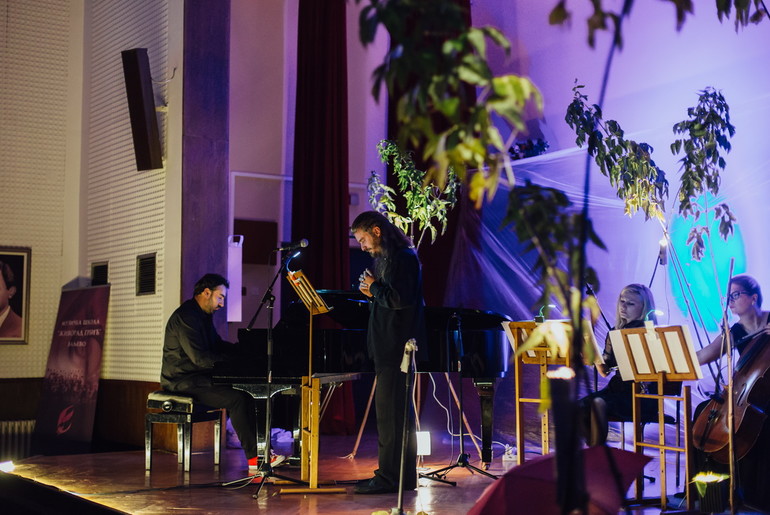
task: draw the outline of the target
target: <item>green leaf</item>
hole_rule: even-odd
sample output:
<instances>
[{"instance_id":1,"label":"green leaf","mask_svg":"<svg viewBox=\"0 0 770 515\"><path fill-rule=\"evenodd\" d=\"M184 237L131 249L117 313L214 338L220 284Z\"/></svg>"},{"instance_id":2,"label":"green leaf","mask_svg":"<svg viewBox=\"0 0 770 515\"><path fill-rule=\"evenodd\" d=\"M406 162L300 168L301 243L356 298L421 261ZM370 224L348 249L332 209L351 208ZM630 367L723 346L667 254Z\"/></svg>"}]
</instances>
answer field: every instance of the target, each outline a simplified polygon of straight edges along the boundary
<instances>
[{"instance_id":1,"label":"green leaf","mask_svg":"<svg viewBox=\"0 0 770 515\"><path fill-rule=\"evenodd\" d=\"M483 30L477 29L471 27L468 32L468 40L482 59L486 59L486 43L485 34Z\"/></svg>"},{"instance_id":2,"label":"green leaf","mask_svg":"<svg viewBox=\"0 0 770 515\"><path fill-rule=\"evenodd\" d=\"M554 8L549 15L549 21L548 19L550 25L560 25L566 23L570 17L569 13L566 8L565 4L565 0L561 0Z\"/></svg>"},{"instance_id":3,"label":"green leaf","mask_svg":"<svg viewBox=\"0 0 770 515\"><path fill-rule=\"evenodd\" d=\"M488 84L491 76L490 72L486 65L486 63L474 56L466 56L457 68L457 72L460 80L473 85L484 86Z\"/></svg>"}]
</instances>

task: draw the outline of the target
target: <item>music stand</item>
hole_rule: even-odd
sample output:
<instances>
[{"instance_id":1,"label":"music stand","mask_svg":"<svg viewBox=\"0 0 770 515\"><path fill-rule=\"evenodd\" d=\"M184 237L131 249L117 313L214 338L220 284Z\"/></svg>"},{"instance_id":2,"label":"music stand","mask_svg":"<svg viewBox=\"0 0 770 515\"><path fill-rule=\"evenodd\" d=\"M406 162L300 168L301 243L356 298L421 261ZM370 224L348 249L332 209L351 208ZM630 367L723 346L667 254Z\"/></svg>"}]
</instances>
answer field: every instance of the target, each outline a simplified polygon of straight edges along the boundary
<instances>
[{"instance_id":1,"label":"music stand","mask_svg":"<svg viewBox=\"0 0 770 515\"><path fill-rule=\"evenodd\" d=\"M454 317L457 321L456 353L457 357L457 368L459 379L459 393L460 429L459 454L455 463L446 467L420 475L419 477L441 482L455 486L455 482L448 481L445 479L449 472L454 469L460 467L467 468L471 473L476 472L496 480L496 476L469 463L469 454L465 453L463 428L464 410L463 382L462 369L462 360L464 357L464 353L462 341L461 318L459 314L455 314Z\"/></svg>"},{"instance_id":2,"label":"music stand","mask_svg":"<svg viewBox=\"0 0 770 515\"><path fill-rule=\"evenodd\" d=\"M526 460L524 451L525 439L523 406L528 403L539 405L546 401L538 397L523 397L523 389L524 365L538 365L541 382L546 380L546 374L550 366L570 366L570 355L562 352L553 353L543 338L538 345L523 351L519 351L535 331L542 330L541 323L533 321L519 321L517 322L503 322L502 325L514 353L515 418L516 434L516 464L521 465ZM541 449L543 454L548 454L550 450L550 417L549 410L541 410L540 417ZM590 321L584 320L584 340L594 348L595 363L604 363L595 339ZM552 324L556 323L568 325L569 321L559 320L551 320L545 323Z\"/></svg>"},{"instance_id":3,"label":"music stand","mask_svg":"<svg viewBox=\"0 0 770 515\"><path fill-rule=\"evenodd\" d=\"M273 477L298 484L306 484L306 482L289 477L276 474L270 463L271 457L272 403L272 373L273 339L272 333L273 325L273 315L275 300L273 288L284 267L288 269L288 263L299 253L290 253L284 256L281 264L261 300L260 305L247 326L247 330L251 330L257 318L263 307L267 308L267 327L266 382L265 437L264 458L255 474L248 476L250 480L261 477L259 485L253 495L254 499L258 498L261 489L269 477ZM227 486L240 482L240 479L223 484Z\"/></svg>"},{"instance_id":4,"label":"music stand","mask_svg":"<svg viewBox=\"0 0 770 515\"><path fill-rule=\"evenodd\" d=\"M287 279L307 309L309 314L308 375L303 377L301 388L301 475L302 481L308 484L310 488L300 488L282 489L281 493L346 493L345 488L318 488L318 467L320 444L318 429L320 418L320 395L321 383L319 379L313 377L313 316L329 312L331 309L318 294L302 271L293 271L287 270Z\"/></svg>"},{"instance_id":5,"label":"music stand","mask_svg":"<svg viewBox=\"0 0 770 515\"><path fill-rule=\"evenodd\" d=\"M685 453L685 474L689 481L692 460L691 452L692 434L690 386L685 386L680 396L663 394L665 382L698 380L702 378L702 374L688 326L655 327L651 321L646 321L645 327L610 331L609 335L622 379L634 381L633 398L634 452L642 453L645 447L659 450L661 509L667 508L666 482L666 451ZM685 439L684 445L668 446L665 439L664 399L682 402L685 415L684 427ZM644 442L641 400L646 398L656 400L658 404L658 443ZM687 507L693 509L693 485L688 482L685 492ZM657 394L643 392L643 382L654 382L657 386ZM642 501L643 482L641 478L637 480L636 501Z\"/></svg>"}]
</instances>

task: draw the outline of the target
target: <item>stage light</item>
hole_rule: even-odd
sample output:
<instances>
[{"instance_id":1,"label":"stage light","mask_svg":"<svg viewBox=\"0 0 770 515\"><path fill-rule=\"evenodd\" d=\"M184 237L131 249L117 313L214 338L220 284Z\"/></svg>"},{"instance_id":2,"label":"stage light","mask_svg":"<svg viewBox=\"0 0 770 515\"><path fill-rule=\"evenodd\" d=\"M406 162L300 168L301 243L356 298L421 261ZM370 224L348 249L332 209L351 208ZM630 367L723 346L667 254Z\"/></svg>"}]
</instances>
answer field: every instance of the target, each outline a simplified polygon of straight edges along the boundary
<instances>
[{"instance_id":1,"label":"stage light","mask_svg":"<svg viewBox=\"0 0 770 515\"><path fill-rule=\"evenodd\" d=\"M667 249L668 241L664 238L659 239L659 264L665 266L667 263Z\"/></svg>"},{"instance_id":2,"label":"stage light","mask_svg":"<svg viewBox=\"0 0 770 515\"><path fill-rule=\"evenodd\" d=\"M417 456L426 456L431 455L431 446L430 431L416 431L417 447Z\"/></svg>"},{"instance_id":3,"label":"stage light","mask_svg":"<svg viewBox=\"0 0 770 515\"><path fill-rule=\"evenodd\" d=\"M7 473L11 473L15 470L15 466L13 462L11 461L6 461L4 462L0 462L0 471Z\"/></svg>"},{"instance_id":4,"label":"stage light","mask_svg":"<svg viewBox=\"0 0 770 515\"><path fill-rule=\"evenodd\" d=\"M647 312L644 318L645 322L650 320L649 316L654 313L656 316L660 316L664 315L664 312L657 309L652 309Z\"/></svg>"},{"instance_id":5,"label":"stage light","mask_svg":"<svg viewBox=\"0 0 770 515\"><path fill-rule=\"evenodd\" d=\"M557 307L553 304L546 304L548 305L543 305L540 309L538 314L535 318L535 322L539 323L543 323L545 321L545 317L543 313L545 308L547 307L551 309L553 309Z\"/></svg>"}]
</instances>

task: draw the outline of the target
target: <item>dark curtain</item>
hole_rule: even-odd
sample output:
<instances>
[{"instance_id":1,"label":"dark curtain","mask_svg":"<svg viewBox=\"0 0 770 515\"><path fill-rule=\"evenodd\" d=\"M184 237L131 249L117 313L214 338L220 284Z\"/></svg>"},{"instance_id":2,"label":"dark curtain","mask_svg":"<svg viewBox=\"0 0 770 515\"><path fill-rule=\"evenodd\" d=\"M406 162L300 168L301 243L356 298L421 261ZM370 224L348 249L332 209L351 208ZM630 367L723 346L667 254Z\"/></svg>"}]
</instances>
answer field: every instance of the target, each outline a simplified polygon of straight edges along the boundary
<instances>
[{"instance_id":1,"label":"dark curtain","mask_svg":"<svg viewBox=\"0 0 770 515\"><path fill-rule=\"evenodd\" d=\"M426 305L433 306L445 306L450 299L446 298L448 293L452 290L452 286L448 284L448 280L457 281L465 279L467 284L472 284L466 275L452 277L449 275L457 231L457 226L460 218L461 200L450 213L446 234L439 236L433 244L425 240L418 251L423 267L423 288ZM398 130L398 125L395 110L397 102L390 99L388 110L388 138L395 141ZM454 0L465 12L467 24L471 26L470 0ZM397 180L391 169L388 169L387 184L392 188L397 188ZM416 166L420 169L426 170L429 164L419 162L419 152L415 152ZM465 90L468 98L475 97L475 91L472 87ZM466 230L470 230L470 223L467 219L465 223ZM465 194L460 192L459 196L464 198ZM440 52L440 48L436 48L435 52ZM473 209L471 203L467 208ZM453 305L449 307L461 307ZM467 199L462 199L467 203Z\"/></svg>"},{"instance_id":2,"label":"dark curtain","mask_svg":"<svg viewBox=\"0 0 770 515\"><path fill-rule=\"evenodd\" d=\"M299 0L297 84L292 207L292 240L307 238L311 243L291 265L293 269L301 268L316 289L349 289L349 207L346 30L345 0ZM327 410L321 428L323 432L352 433L356 430L351 388L347 387L338 391ZM322 327L328 320L321 314L314 321L314 327Z\"/></svg>"}]
</instances>

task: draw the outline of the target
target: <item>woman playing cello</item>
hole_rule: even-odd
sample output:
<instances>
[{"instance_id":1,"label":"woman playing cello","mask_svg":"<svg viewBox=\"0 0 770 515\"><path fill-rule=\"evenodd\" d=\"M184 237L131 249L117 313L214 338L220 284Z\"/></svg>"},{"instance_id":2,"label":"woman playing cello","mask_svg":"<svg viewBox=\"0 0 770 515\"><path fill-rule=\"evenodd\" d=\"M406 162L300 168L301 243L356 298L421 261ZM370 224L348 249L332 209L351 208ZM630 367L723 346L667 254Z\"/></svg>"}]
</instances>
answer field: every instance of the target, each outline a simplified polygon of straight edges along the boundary
<instances>
[{"instance_id":1,"label":"woman playing cello","mask_svg":"<svg viewBox=\"0 0 770 515\"><path fill-rule=\"evenodd\" d=\"M761 310L762 296L760 286L753 277L746 275L739 275L732 278L729 284L728 305L732 313L738 317L738 321L730 327L731 339L741 357L755 343L767 345L766 339L758 340L761 336L770 334L770 312ZM770 511L770 423L762 423L749 435L749 440L756 437L756 441L747 453L737 461L735 487L739 496L747 506L764 511ZM727 351L721 334L696 354L701 365L715 361ZM698 467L703 471L727 472L728 467L711 459L712 457L700 452L697 457ZM695 409L695 418L697 422L700 414L711 401L705 401ZM770 367L770 363L748 363L745 365ZM766 360L770 354L763 352L756 357ZM702 447L696 434L694 443L696 448Z\"/></svg>"}]
</instances>

